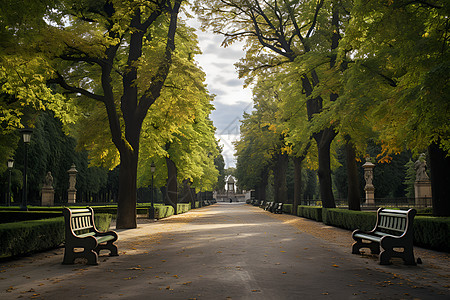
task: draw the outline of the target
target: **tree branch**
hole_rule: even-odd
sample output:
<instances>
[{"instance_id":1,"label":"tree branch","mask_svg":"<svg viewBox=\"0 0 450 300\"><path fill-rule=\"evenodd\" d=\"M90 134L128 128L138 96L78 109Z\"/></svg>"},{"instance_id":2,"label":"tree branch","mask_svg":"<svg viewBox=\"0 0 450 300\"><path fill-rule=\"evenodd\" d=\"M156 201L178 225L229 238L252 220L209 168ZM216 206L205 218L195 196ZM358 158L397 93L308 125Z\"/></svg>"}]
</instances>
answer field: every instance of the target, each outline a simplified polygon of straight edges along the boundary
<instances>
[{"instance_id":1,"label":"tree branch","mask_svg":"<svg viewBox=\"0 0 450 300\"><path fill-rule=\"evenodd\" d=\"M57 78L51 79L46 82L51 83L55 83L59 85L64 89L70 92L71 93L78 93L83 95L89 98L99 101L104 102L105 100L104 96L98 95L90 92L84 89L72 86L68 84L64 78L60 73L56 71Z\"/></svg>"}]
</instances>

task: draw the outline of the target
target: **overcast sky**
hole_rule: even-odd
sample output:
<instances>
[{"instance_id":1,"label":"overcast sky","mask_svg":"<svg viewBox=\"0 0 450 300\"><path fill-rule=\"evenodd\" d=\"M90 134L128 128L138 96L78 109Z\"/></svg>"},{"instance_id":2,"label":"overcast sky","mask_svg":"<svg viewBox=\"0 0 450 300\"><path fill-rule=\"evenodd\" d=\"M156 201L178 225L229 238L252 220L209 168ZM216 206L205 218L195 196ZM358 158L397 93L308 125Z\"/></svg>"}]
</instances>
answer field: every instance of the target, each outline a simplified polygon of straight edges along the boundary
<instances>
[{"instance_id":1,"label":"overcast sky","mask_svg":"<svg viewBox=\"0 0 450 300\"><path fill-rule=\"evenodd\" d=\"M232 142L239 138L239 121L242 117L244 111L250 112L252 108L252 94L250 88L243 88L244 81L238 78L238 74L234 64L240 60L244 55L243 44L234 44L225 48L220 47L223 37L209 32L196 31L199 39L199 44L203 54L195 57L206 74L206 81L209 92L216 95L214 102L215 110L211 113L211 118L216 128L216 137L224 148L222 153L226 164L226 168L235 166L234 148ZM190 19L188 24L195 28L199 28L199 23L194 19Z\"/></svg>"}]
</instances>

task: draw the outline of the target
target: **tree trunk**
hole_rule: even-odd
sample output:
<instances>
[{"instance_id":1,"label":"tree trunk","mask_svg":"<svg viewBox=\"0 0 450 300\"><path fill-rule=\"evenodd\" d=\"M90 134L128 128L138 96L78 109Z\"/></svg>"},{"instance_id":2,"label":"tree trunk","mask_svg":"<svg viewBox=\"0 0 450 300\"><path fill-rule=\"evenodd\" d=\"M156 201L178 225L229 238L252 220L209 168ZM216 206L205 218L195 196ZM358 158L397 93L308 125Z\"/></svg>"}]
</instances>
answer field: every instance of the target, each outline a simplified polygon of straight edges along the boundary
<instances>
[{"instance_id":1,"label":"tree trunk","mask_svg":"<svg viewBox=\"0 0 450 300\"><path fill-rule=\"evenodd\" d=\"M440 148L438 143L432 143L428 148L430 160L431 182L432 190L432 194L433 216L450 216L450 157L446 155L450 154Z\"/></svg>"},{"instance_id":2,"label":"tree trunk","mask_svg":"<svg viewBox=\"0 0 450 300\"><path fill-rule=\"evenodd\" d=\"M336 208L334 197L332 190L331 169L330 149L332 141L336 135L333 127L329 127L313 135L318 147L318 157L319 163L318 174L320 189L320 194L323 208Z\"/></svg>"},{"instance_id":3,"label":"tree trunk","mask_svg":"<svg viewBox=\"0 0 450 300\"><path fill-rule=\"evenodd\" d=\"M295 156L293 157L294 167L294 198L293 202L292 213L293 215L297 215L297 212L298 206L301 200L302 190L302 164L303 158L300 158Z\"/></svg>"},{"instance_id":4,"label":"tree trunk","mask_svg":"<svg viewBox=\"0 0 450 300\"><path fill-rule=\"evenodd\" d=\"M169 203L169 204L173 206L175 216L177 213L178 194L177 187L177 168L174 162L168 157L166 157L166 162L168 171L168 175L166 193L166 199Z\"/></svg>"},{"instance_id":5,"label":"tree trunk","mask_svg":"<svg viewBox=\"0 0 450 300\"><path fill-rule=\"evenodd\" d=\"M261 175L261 181L258 185L257 190L257 194L258 200L262 201L261 202L261 203L265 203L266 201L266 190L268 182L268 174L267 170L264 170Z\"/></svg>"},{"instance_id":6,"label":"tree trunk","mask_svg":"<svg viewBox=\"0 0 450 300\"><path fill-rule=\"evenodd\" d=\"M285 203L287 200L287 191L286 174L288 166L288 160L289 158L287 154L283 154L279 153L276 157L276 161L274 171L274 181L275 197L274 201L277 203Z\"/></svg>"},{"instance_id":7,"label":"tree trunk","mask_svg":"<svg viewBox=\"0 0 450 300\"><path fill-rule=\"evenodd\" d=\"M138 157L135 151L126 151L125 153L121 153L120 158L121 163L119 171L119 185L118 202L117 219L116 228L122 229L137 228L136 217L136 206L137 196L136 191L137 173Z\"/></svg>"},{"instance_id":8,"label":"tree trunk","mask_svg":"<svg viewBox=\"0 0 450 300\"><path fill-rule=\"evenodd\" d=\"M346 154L346 160L348 188L348 205L350 210L361 211L360 203L359 184L359 179L357 166L356 161L356 154L355 149L353 144L348 136L345 137L347 142L345 146Z\"/></svg>"}]
</instances>

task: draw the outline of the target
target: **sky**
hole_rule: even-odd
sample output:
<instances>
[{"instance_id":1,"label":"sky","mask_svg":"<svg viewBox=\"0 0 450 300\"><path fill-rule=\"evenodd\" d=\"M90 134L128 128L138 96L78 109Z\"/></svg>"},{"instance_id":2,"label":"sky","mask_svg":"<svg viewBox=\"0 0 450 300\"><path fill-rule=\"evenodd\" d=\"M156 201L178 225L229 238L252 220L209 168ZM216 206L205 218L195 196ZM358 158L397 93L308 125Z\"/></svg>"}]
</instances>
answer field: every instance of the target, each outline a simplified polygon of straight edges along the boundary
<instances>
[{"instance_id":1,"label":"sky","mask_svg":"<svg viewBox=\"0 0 450 300\"><path fill-rule=\"evenodd\" d=\"M232 142L239 139L239 121L242 117L244 112L250 112L252 109L252 92L250 88L243 88L244 80L238 78L238 74L234 64L244 57L243 43L230 45L225 48L220 46L223 39L222 35L217 35L210 32L203 32L197 28L199 44L202 51L202 55L197 55L195 59L206 74L206 81L209 92L216 95L214 102L215 109L210 116L216 128L216 137L223 148L222 154L225 161L225 168L235 167L234 148ZM190 19L188 24L194 28L201 27L196 19Z\"/></svg>"}]
</instances>

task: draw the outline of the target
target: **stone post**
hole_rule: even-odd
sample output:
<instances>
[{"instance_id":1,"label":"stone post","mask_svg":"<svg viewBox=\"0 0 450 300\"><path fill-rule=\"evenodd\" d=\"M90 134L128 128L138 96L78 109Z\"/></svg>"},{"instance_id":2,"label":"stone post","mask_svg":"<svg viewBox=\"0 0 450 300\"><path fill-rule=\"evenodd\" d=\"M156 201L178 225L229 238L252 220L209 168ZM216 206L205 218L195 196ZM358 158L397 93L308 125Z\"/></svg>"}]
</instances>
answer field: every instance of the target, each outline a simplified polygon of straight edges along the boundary
<instances>
[{"instance_id":1,"label":"stone post","mask_svg":"<svg viewBox=\"0 0 450 300\"><path fill-rule=\"evenodd\" d=\"M75 164L72 164L71 169L70 168L67 172L69 175L69 180L68 199L68 203L76 203L76 193L77 191L75 187L76 183L76 175L78 172L76 169L76 168Z\"/></svg>"},{"instance_id":2,"label":"stone post","mask_svg":"<svg viewBox=\"0 0 450 300\"><path fill-rule=\"evenodd\" d=\"M427 168L425 154L422 153L419 157L419 159L414 163L414 167L416 171L416 180L414 185L415 189L415 202L416 206L421 207L426 207L431 206L432 198L431 182L426 171Z\"/></svg>"},{"instance_id":3,"label":"stone post","mask_svg":"<svg viewBox=\"0 0 450 300\"><path fill-rule=\"evenodd\" d=\"M45 178L44 184L41 190L41 205L44 206L53 206L54 204L54 197L53 178L50 171L48 172Z\"/></svg>"},{"instance_id":4,"label":"stone post","mask_svg":"<svg viewBox=\"0 0 450 300\"><path fill-rule=\"evenodd\" d=\"M374 187L372 182L373 180L373 168L376 166L370 161L370 157L367 157L366 160L365 164L363 165L364 171L364 177L366 182L365 189L364 187L365 192L366 204L369 206L374 206L375 204L374 191Z\"/></svg>"}]
</instances>

